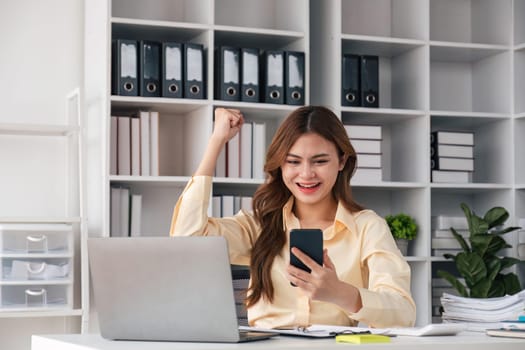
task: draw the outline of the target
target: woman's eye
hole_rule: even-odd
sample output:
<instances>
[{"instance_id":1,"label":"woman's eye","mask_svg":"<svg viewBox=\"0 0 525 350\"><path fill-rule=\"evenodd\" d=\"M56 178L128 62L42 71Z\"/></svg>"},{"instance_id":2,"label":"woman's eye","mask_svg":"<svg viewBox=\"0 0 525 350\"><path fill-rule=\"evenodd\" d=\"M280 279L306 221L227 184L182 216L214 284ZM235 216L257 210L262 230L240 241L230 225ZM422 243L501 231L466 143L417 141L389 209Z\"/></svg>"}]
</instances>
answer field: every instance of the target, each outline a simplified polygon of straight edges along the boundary
<instances>
[{"instance_id":1,"label":"woman's eye","mask_svg":"<svg viewBox=\"0 0 525 350\"><path fill-rule=\"evenodd\" d=\"M323 164L328 162L328 160L326 159L320 159L322 160L317 160L313 163L318 164Z\"/></svg>"},{"instance_id":2,"label":"woman's eye","mask_svg":"<svg viewBox=\"0 0 525 350\"><path fill-rule=\"evenodd\" d=\"M295 165L299 164L299 161L295 160L286 160L286 163L291 165Z\"/></svg>"}]
</instances>

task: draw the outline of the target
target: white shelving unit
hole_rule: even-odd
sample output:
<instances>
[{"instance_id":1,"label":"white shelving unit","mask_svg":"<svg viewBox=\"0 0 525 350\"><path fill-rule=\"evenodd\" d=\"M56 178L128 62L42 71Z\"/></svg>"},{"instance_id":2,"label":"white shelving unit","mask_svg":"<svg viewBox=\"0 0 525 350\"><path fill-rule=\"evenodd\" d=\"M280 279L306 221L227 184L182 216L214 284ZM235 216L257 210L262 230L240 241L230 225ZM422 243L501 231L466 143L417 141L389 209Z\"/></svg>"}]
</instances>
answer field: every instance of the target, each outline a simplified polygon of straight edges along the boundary
<instances>
[{"instance_id":1,"label":"white shelving unit","mask_svg":"<svg viewBox=\"0 0 525 350\"><path fill-rule=\"evenodd\" d=\"M523 116L524 106L521 98L525 66L523 56L525 2L521 0L459 0L379 0L375 1L355 0L320 1L311 0L312 18L312 52L331 52L312 56L312 66L326 68L312 71L312 102L329 105L342 116L343 123L376 124L383 126L383 183L353 183L355 198L382 215L404 211L413 216L419 224L419 236L413 243L407 259L412 267L413 295L418 306L417 323L421 325L431 322L431 279L446 259L431 256L430 217L436 215L464 216L458 204L465 202L479 214L496 205L504 206L511 214L510 224L517 224L517 219L525 215L524 190L525 172L518 151L523 144L520 136L524 130ZM437 130L458 130L474 132L475 136L473 182L468 184L445 184L430 182L430 132ZM341 55L346 53L378 55L380 65L379 108L343 107L340 101L341 77ZM507 236L513 244L515 238Z\"/></svg>"},{"instance_id":2,"label":"white shelving unit","mask_svg":"<svg viewBox=\"0 0 525 350\"><path fill-rule=\"evenodd\" d=\"M267 125L267 143L278 125L294 106L214 100L214 48L221 45L304 51L306 62L306 104L322 104L331 107L345 123L382 125L383 181L379 183L352 183L356 200L384 215L403 211L413 216L421 229L407 256L412 269L412 291L418 307L417 322L420 326L431 322L431 279L444 259L431 256L430 216L443 214L463 216L459 204L463 200L479 213L500 204L509 210L513 223L525 215L525 166L518 151L525 143L520 136L525 130L525 102L520 98L525 87L525 0L218 0L160 0L153 3L140 0L93 0L86 3L86 98L89 141L95 152L90 155L90 177L102 180L90 183L89 214L91 221L90 231L108 237L110 224L110 185L122 184L143 195L142 232L149 235L167 235L174 204L200 160L213 126L213 109L220 106L241 109L249 121L264 121ZM206 99L199 100L111 96L111 40L123 36L144 39L199 43L204 45L206 62ZM159 110L161 136L160 177L109 175L110 115L137 109ZM446 128L475 132L476 170L472 184L435 184L430 182L430 132ZM379 55L380 82L379 108L345 107L340 103L342 53ZM262 181L252 179L214 178L213 194L250 195Z\"/></svg>"},{"instance_id":3,"label":"white shelving unit","mask_svg":"<svg viewBox=\"0 0 525 350\"><path fill-rule=\"evenodd\" d=\"M261 121L266 123L268 138L272 135L280 121L296 107L287 105L223 101L214 99L214 48L223 45L252 48L291 50L305 52L305 96L308 103L309 90L309 17L308 2L303 0L270 1L210 0L187 1L160 0L153 6L144 1L100 0L86 3L86 41L87 55L94 59L86 62L86 77L91 77L86 92L86 101L93 101L88 107L88 119L96 114L92 137L99 139L99 154L104 161L95 165L97 177L102 173L104 179L91 203L96 205L96 212L89 215L101 219L96 228L89 231L105 236L109 235L109 194L111 185L125 185L134 193L141 193L143 202L142 225L145 234L164 235L168 233L173 207L179 195L197 166L213 128L213 110L217 107L241 108L248 121ZM128 37L135 39L168 40L185 43L189 42L202 44L205 50L206 84L206 98L201 100L112 96L110 90L111 68L109 63L111 55L110 39ZM141 109L158 111L160 118L160 176L118 176L109 174L109 131L110 116L123 112ZM261 181L218 178L214 186L214 192L221 193L235 191L239 193L252 193ZM294 16L288 16L293 10Z\"/></svg>"},{"instance_id":4,"label":"white shelving unit","mask_svg":"<svg viewBox=\"0 0 525 350\"><path fill-rule=\"evenodd\" d=\"M87 230L83 200L83 146L80 90L76 89L66 97L68 124L63 125L33 124L0 124L0 144L18 149L17 163L6 157L9 153L1 152L4 169L8 169L7 176L23 180L9 183L9 188L2 191L17 193L11 198L20 197L25 198L23 209L16 203L2 209L3 214L0 218L0 226L2 227L0 257L3 267L0 285L3 304L0 308L0 318L81 317L81 328L87 325L88 295L88 277L86 244ZM67 278L43 279L10 278L8 271L15 259L28 260L38 264L42 262L53 264L67 263L69 267ZM57 304L36 303L36 306L19 304L28 290L36 288L50 299L60 299ZM40 253L21 249L20 243L33 238L51 242L61 249L48 251L43 248ZM46 168L41 162L48 162ZM21 211L27 216L20 216ZM36 228L40 229L31 233Z\"/></svg>"}]
</instances>

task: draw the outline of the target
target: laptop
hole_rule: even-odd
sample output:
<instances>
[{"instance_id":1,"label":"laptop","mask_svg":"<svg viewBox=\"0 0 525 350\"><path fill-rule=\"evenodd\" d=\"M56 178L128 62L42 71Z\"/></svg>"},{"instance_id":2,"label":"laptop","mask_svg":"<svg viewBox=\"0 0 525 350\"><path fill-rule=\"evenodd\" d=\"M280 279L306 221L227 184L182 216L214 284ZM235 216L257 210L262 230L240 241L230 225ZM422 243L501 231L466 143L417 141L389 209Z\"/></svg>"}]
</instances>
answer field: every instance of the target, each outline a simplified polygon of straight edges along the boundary
<instances>
[{"instance_id":1,"label":"laptop","mask_svg":"<svg viewBox=\"0 0 525 350\"><path fill-rule=\"evenodd\" d=\"M239 330L234 298L231 271L226 240L222 237L145 237L121 238L88 238L89 261L96 308L98 312L100 332L103 338L116 340L175 341L210 342L241 342L255 340L268 339L277 333L248 332Z\"/></svg>"}]
</instances>

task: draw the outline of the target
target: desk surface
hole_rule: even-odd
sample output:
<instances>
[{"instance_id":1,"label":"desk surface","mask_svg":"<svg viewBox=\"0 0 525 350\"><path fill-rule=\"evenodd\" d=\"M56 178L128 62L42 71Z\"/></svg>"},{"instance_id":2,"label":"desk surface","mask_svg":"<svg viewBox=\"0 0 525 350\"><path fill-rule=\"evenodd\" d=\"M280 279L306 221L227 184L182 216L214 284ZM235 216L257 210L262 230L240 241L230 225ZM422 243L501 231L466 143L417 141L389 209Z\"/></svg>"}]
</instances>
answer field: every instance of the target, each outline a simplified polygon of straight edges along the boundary
<instances>
[{"instance_id":1,"label":"desk surface","mask_svg":"<svg viewBox=\"0 0 525 350\"><path fill-rule=\"evenodd\" d=\"M171 350L186 349L199 350L228 349L298 349L319 350L336 349L340 350L344 347L356 345L336 343L334 339L318 339L299 337L281 336L266 340L237 344L215 343L165 342L154 342L112 341L106 340L97 334L68 334L64 335L32 335L32 350L122 350ZM365 344L359 345L360 350L372 350L379 349L383 350L387 347L406 350L491 350L495 349L516 350L523 350L525 345L525 339L520 339L489 337L482 333L464 332L456 336L426 337L400 337L392 338L392 343Z\"/></svg>"}]
</instances>

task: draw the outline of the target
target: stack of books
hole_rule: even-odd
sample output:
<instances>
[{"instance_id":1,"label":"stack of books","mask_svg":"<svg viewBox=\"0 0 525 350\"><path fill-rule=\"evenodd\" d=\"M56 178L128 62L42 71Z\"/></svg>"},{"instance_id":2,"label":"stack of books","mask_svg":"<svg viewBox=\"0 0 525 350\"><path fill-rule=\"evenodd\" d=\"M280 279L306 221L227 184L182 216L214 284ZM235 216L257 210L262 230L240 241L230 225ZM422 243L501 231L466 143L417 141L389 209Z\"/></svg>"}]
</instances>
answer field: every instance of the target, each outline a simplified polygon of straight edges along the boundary
<instances>
[{"instance_id":1,"label":"stack of books","mask_svg":"<svg viewBox=\"0 0 525 350\"><path fill-rule=\"evenodd\" d=\"M248 267L239 265L231 265L232 279L237 318L240 326L248 326L248 322L247 309L245 304L245 300L247 295L247 290L249 286L250 272Z\"/></svg>"},{"instance_id":2,"label":"stack of books","mask_svg":"<svg viewBox=\"0 0 525 350\"><path fill-rule=\"evenodd\" d=\"M246 121L243 125L239 133L234 136L221 151L217 160L215 171L215 176L220 177L254 179L264 179L264 164L266 149L266 123Z\"/></svg>"},{"instance_id":3,"label":"stack of books","mask_svg":"<svg viewBox=\"0 0 525 350\"><path fill-rule=\"evenodd\" d=\"M486 330L487 335L499 337L521 338L525 338L525 315L523 315L514 320L502 321L500 327Z\"/></svg>"},{"instance_id":4,"label":"stack of books","mask_svg":"<svg viewBox=\"0 0 525 350\"><path fill-rule=\"evenodd\" d=\"M241 210L241 209L248 212L252 211L252 197L246 196L240 196L230 195L225 194L223 195L213 195L212 200L212 216L217 218L224 217L229 217L233 216Z\"/></svg>"},{"instance_id":5,"label":"stack of books","mask_svg":"<svg viewBox=\"0 0 525 350\"><path fill-rule=\"evenodd\" d=\"M462 251L460 244L453 235L450 229L451 227L453 228L466 239L469 237L468 224L465 217L459 217L445 216L439 215L441 216L432 216L431 221L431 240L432 256L442 257L445 254L452 254L454 255Z\"/></svg>"},{"instance_id":6,"label":"stack of books","mask_svg":"<svg viewBox=\"0 0 525 350\"><path fill-rule=\"evenodd\" d=\"M435 131L431 133L431 176L432 182L438 183L468 183L472 182L472 174L474 171L474 134L470 132Z\"/></svg>"},{"instance_id":7,"label":"stack of books","mask_svg":"<svg viewBox=\"0 0 525 350\"><path fill-rule=\"evenodd\" d=\"M525 290L516 294L502 297L490 298L471 298L461 297L445 293L442 296L441 301L444 311L442 315L443 322L466 323L469 330L478 331L486 331L487 329L500 328L503 321L508 320L514 320L525 315Z\"/></svg>"},{"instance_id":8,"label":"stack of books","mask_svg":"<svg viewBox=\"0 0 525 350\"><path fill-rule=\"evenodd\" d=\"M364 182L382 182L382 154L381 150L382 136L382 127L379 125L345 125L345 128L352 144L357 154L357 168L352 178L353 181Z\"/></svg>"},{"instance_id":9,"label":"stack of books","mask_svg":"<svg viewBox=\"0 0 525 350\"><path fill-rule=\"evenodd\" d=\"M140 111L131 115L115 115L111 117L110 159L110 174L115 175L150 176L159 176L159 142L161 129L159 127L159 112L155 111Z\"/></svg>"}]
</instances>

